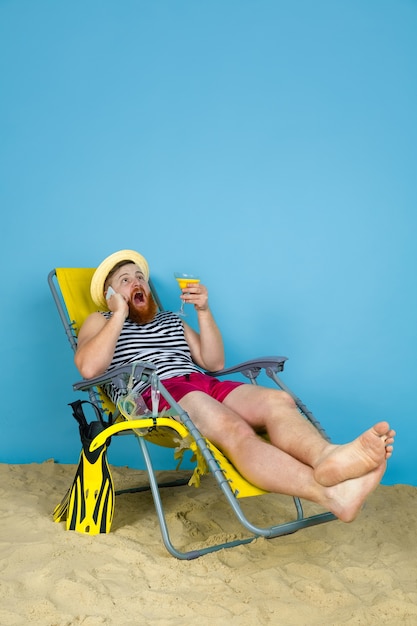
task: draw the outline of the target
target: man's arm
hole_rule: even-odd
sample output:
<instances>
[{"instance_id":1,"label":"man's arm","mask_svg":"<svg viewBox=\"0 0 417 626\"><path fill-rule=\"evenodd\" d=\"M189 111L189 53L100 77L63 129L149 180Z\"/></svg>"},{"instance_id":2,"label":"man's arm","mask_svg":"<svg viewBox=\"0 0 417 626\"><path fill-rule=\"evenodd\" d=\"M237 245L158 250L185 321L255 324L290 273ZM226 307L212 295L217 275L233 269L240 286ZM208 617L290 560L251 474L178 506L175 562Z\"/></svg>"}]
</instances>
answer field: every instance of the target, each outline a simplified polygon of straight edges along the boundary
<instances>
[{"instance_id":1,"label":"man's arm","mask_svg":"<svg viewBox=\"0 0 417 626\"><path fill-rule=\"evenodd\" d=\"M111 299L113 314L108 320L101 313L94 313L88 317L80 329L75 357L75 364L83 378L89 379L98 376L106 371L111 363L116 345L118 339L128 312L128 308L126 303L120 294L115 294Z\"/></svg>"},{"instance_id":2,"label":"man's arm","mask_svg":"<svg viewBox=\"0 0 417 626\"><path fill-rule=\"evenodd\" d=\"M215 321L208 304L208 293L206 287L200 284L188 288L184 298L186 302L194 304L198 317L199 333L193 330L188 324L184 323L184 327L185 337L190 349L192 357L195 363L208 371L216 371L223 368L225 362L223 340L219 329Z\"/></svg>"}]
</instances>

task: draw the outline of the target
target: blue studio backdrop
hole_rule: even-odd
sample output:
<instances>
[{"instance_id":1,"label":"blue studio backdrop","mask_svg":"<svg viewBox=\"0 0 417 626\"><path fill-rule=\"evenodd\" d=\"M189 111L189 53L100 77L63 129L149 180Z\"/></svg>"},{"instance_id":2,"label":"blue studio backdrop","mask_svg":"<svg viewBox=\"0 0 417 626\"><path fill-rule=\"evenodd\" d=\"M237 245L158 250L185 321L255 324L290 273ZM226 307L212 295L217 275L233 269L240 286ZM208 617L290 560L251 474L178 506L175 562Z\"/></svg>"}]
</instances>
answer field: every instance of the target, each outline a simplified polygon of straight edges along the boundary
<instances>
[{"instance_id":1,"label":"blue studio backdrop","mask_svg":"<svg viewBox=\"0 0 417 626\"><path fill-rule=\"evenodd\" d=\"M345 442L375 422L386 418L398 432L395 452L383 482L417 484L417 464L414 437L417 360L416 230L417 100L417 2L410 0L213 0L204 3L191 0L74 0L0 0L0 133L2 233L1 323L3 424L0 445L0 462L11 463L41 462L51 458L63 463L77 463L80 447L79 434L67 403L84 396L73 392L71 384L79 378L47 284L48 271L57 266L96 266L105 256L121 248L135 248L147 257L154 281L167 308L178 309L179 295L173 276L174 270L198 272L209 289L211 305L225 338L228 365L256 356L277 354L289 357L283 378L315 414L335 442ZM135 441L114 441L108 453L111 463L140 467ZM158 463L162 469L167 458L161 453Z\"/></svg>"}]
</instances>

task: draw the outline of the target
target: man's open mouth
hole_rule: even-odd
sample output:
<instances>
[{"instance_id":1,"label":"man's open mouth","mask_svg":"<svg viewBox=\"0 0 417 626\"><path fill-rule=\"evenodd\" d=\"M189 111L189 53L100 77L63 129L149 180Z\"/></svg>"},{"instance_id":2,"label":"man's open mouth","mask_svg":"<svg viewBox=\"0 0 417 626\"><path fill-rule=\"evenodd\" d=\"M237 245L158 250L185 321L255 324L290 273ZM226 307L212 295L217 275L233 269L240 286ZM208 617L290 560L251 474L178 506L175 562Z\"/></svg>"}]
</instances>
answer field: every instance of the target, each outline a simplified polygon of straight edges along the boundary
<instances>
[{"instance_id":1,"label":"man's open mouth","mask_svg":"<svg viewBox=\"0 0 417 626\"><path fill-rule=\"evenodd\" d=\"M143 304L145 301L145 294L141 291L134 293L132 297L132 300L135 305Z\"/></svg>"}]
</instances>

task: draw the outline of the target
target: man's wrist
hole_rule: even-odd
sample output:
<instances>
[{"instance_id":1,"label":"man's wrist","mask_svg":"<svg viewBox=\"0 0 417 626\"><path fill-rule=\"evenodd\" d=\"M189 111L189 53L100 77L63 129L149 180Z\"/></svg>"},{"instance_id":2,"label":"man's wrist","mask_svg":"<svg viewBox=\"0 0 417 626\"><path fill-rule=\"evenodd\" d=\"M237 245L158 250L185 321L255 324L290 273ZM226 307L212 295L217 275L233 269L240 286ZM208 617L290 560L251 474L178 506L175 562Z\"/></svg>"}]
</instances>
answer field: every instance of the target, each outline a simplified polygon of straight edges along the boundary
<instances>
[{"instance_id":1,"label":"man's wrist","mask_svg":"<svg viewBox=\"0 0 417 626\"><path fill-rule=\"evenodd\" d=\"M112 311L112 319L117 320L123 325L125 320L127 319L129 313L128 309L126 312L121 310L116 310L118 311Z\"/></svg>"}]
</instances>

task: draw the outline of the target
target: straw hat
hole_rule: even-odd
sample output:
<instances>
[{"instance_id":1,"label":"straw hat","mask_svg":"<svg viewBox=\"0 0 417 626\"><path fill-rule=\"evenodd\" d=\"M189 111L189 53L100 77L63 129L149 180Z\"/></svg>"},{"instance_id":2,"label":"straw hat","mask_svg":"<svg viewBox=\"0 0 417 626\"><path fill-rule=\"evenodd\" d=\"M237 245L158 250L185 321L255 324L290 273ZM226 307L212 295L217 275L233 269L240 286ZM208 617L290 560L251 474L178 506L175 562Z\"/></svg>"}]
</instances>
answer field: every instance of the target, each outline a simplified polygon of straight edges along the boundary
<instances>
[{"instance_id":1,"label":"straw hat","mask_svg":"<svg viewBox=\"0 0 417 626\"><path fill-rule=\"evenodd\" d=\"M104 285L108 275L111 271L119 262L124 261L131 262L137 265L143 273L147 281L149 278L149 267L145 258L140 254L132 250L122 250L112 254L102 261L93 275L91 282L90 291L92 299L97 306L102 309L108 309L104 293Z\"/></svg>"}]
</instances>

